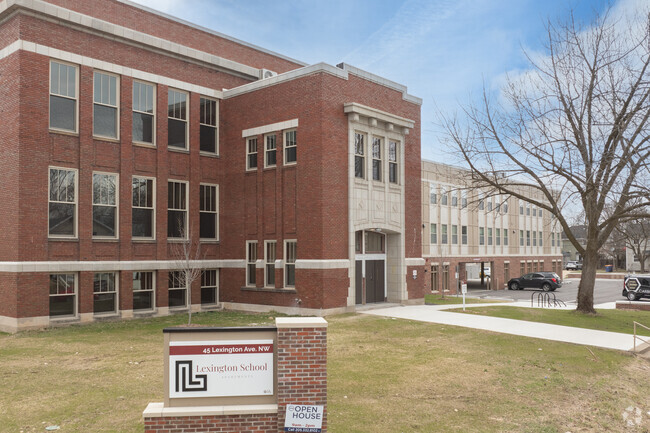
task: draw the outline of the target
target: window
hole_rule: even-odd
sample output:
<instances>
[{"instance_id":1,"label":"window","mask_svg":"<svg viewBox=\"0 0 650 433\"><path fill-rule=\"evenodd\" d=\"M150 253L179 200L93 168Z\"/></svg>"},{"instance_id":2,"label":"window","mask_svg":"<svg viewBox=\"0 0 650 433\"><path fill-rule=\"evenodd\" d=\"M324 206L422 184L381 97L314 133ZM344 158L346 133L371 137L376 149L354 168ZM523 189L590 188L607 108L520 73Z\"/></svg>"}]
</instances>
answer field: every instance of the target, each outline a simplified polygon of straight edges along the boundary
<instances>
[{"instance_id":1,"label":"window","mask_svg":"<svg viewBox=\"0 0 650 433\"><path fill-rule=\"evenodd\" d=\"M552 247L555 247L555 233L551 232L551 237Z\"/></svg>"},{"instance_id":2,"label":"window","mask_svg":"<svg viewBox=\"0 0 650 433\"><path fill-rule=\"evenodd\" d=\"M296 129L291 131L285 131L284 136L284 164L289 164L296 163L297 159L297 133Z\"/></svg>"},{"instance_id":3,"label":"window","mask_svg":"<svg viewBox=\"0 0 650 433\"><path fill-rule=\"evenodd\" d=\"M447 224L441 224L441 243L444 245L448 244L448 235Z\"/></svg>"},{"instance_id":4,"label":"window","mask_svg":"<svg viewBox=\"0 0 650 433\"><path fill-rule=\"evenodd\" d=\"M297 241L285 241L285 287L295 287L295 266L297 254Z\"/></svg>"},{"instance_id":5,"label":"window","mask_svg":"<svg viewBox=\"0 0 650 433\"><path fill-rule=\"evenodd\" d=\"M257 156L258 152L257 147L257 138L247 138L247 170L252 170L257 168Z\"/></svg>"},{"instance_id":6,"label":"window","mask_svg":"<svg viewBox=\"0 0 650 433\"><path fill-rule=\"evenodd\" d=\"M447 264L443 264L442 269L442 288L443 292L447 292L449 289L449 265Z\"/></svg>"},{"instance_id":7,"label":"window","mask_svg":"<svg viewBox=\"0 0 650 433\"><path fill-rule=\"evenodd\" d=\"M187 101L188 97L187 93L171 89L168 89L168 147L179 149L188 149L187 137L188 131L187 122L188 124Z\"/></svg>"},{"instance_id":8,"label":"window","mask_svg":"<svg viewBox=\"0 0 650 433\"><path fill-rule=\"evenodd\" d=\"M522 215L524 214L524 206L523 201L520 200L519 212L521 216Z\"/></svg>"},{"instance_id":9,"label":"window","mask_svg":"<svg viewBox=\"0 0 650 433\"><path fill-rule=\"evenodd\" d=\"M447 187L441 187L441 193L440 191L441 197L441 205L446 206L448 205L448 192L446 188Z\"/></svg>"},{"instance_id":10,"label":"window","mask_svg":"<svg viewBox=\"0 0 650 433\"><path fill-rule=\"evenodd\" d=\"M93 207L92 211L93 225L93 237L117 238L118 216L117 208L118 198L118 186L117 175L111 174L93 173Z\"/></svg>"},{"instance_id":11,"label":"window","mask_svg":"<svg viewBox=\"0 0 650 433\"><path fill-rule=\"evenodd\" d=\"M117 76L95 71L94 74L93 119L93 134L96 136L118 139L119 121L118 109L119 103L119 93L118 89L119 81Z\"/></svg>"},{"instance_id":12,"label":"window","mask_svg":"<svg viewBox=\"0 0 650 433\"><path fill-rule=\"evenodd\" d=\"M76 274L50 274L49 307L49 316L53 318L65 316L76 316Z\"/></svg>"},{"instance_id":13,"label":"window","mask_svg":"<svg viewBox=\"0 0 650 433\"><path fill-rule=\"evenodd\" d=\"M493 245L493 231L491 227L490 226L487 230L487 236L488 244L489 246Z\"/></svg>"},{"instance_id":14,"label":"window","mask_svg":"<svg viewBox=\"0 0 650 433\"><path fill-rule=\"evenodd\" d=\"M358 230L360 231L355 232L355 252L359 254L363 253L362 252L363 234L363 230Z\"/></svg>"},{"instance_id":15,"label":"window","mask_svg":"<svg viewBox=\"0 0 650 433\"><path fill-rule=\"evenodd\" d=\"M530 204L526 203L526 215L529 216L530 216Z\"/></svg>"},{"instance_id":16,"label":"window","mask_svg":"<svg viewBox=\"0 0 650 433\"><path fill-rule=\"evenodd\" d=\"M480 227L479 230L479 245L485 245L485 231L484 227Z\"/></svg>"},{"instance_id":17,"label":"window","mask_svg":"<svg viewBox=\"0 0 650 433\"><path fill-rule=\"evenodd\" d=\"M246 285L252 287L256 287L256 272L257 250L257 241L246 241L246 261L247 265L246 270Z\"/></svg>"},{"instance_id":18,"label":"window","mask_svg":"<svg viewBox=\"0 0 650 433\"><path fill-rule=\"evenodd\" d=\"M458 227L457 225L453 225L451 226L452 230L452 237L451 242L453 245L457 245L458 243Z\"/></svg>"},{"instance_id":19,"label":"window","mask_svg":"<svg viewBox=\"0 0 650 433\"><path fill-rule=\"evenodd\" d=\"M276 166L276 135L272 134L274 135L269 135L265 136L265 167L272 167Z\"/></svg>"},{"instance_id":20,"label":"window","mask_svg":"<svg viewBox=\"0 0 650 433\"><path fill-rule=\"evenodd\" d=\"M133 111L132 140L135 142L150 144L155 144L155 97L154 86L150 84L134 81L133 84Z\"/></svg>"},{"instance_id":21,"label":"window","mask_svg":"<svg viewBox=\"0 0 650 433\"><path fill-rule=\"evenodd\" d=\"M543 209L541 208L539 208L538 212L538 216L541 218L543 215L542 216Z\"/></svg>"},{"instance_id":22,"label":"window","mask_svg":"<svg viewBox=\"0 0 650 433\"><path fill-rule=\"evenodd\" d=\"M200 187L200 239L218 239L218 186L201 184Z\"/></svg>"},{"instance_id":23,"label":"window","mask_svg":"<svg viewBox=\"0 0 650 433\"><path fill-rule=\"evenodd\" d=\"M133 310L137 310L141 311L153 309L155 304L154 302L155 286L154 281L154 272L133 272Z\"/></svg>"},{"instance_id":24,"label":"window","mask_svg":"<svg viewBox=\"0 0 650 433\"><path fill-rule=\"evenodd\" d=\"M490 212L493 210L493 205L492 198L489 198L487 202L487 211Z\"/></svg>"},{"instance_id":25,"label":"window","mask_svg":"<svg viewBox=\"0 0 650 433\"><path fill-rule=\"evenodd\" d=\"M116 274L111 272L111 273L94 273L93 292L93 311L95 314L108 313L115 313L117 310L117 297Z\"/></svg>"},{"instance_id":26,"label":"window","mask_svg":"<svg viewBox=\"0 0 650 433\"><path fill-rule=\"evenodd\" d=\"M382 233L370 232L365 232L366 239L365 240L365 253L381 253L385 252L385 247L384 243L385 237Z\"/></svg>"},{"instance_id":27,"label":"window","mask_svg":"<svg viewBox=\"0 0 650 433\"><path fill-rule=\"evenodd\" d=\"M520 246L524 247L524 234L523 230L520 230L519 232Z\"/></svg>"},{"instance_id":28,"label":"window","mask_svg":"<svg viewBox=\"0 0 650 433\"><path fill-rule=\"evenodd\" d=\"M185 276L183 271L169 271L168 300L168 304L169 308L181 308L187 306L187 290L185 282Z\"/></svg>"},{"instance_id":29,"label":"window","mask_svg":"<svg viewBox=\"0 0 650 433\"><path fill-rule=\"evenodd\" d=\"M391 140L389 143L389 150L388 154L389 166L389 183L399 183L398 176L398 143Z\"/></svg>"},{"instance_id":30,"label":"window","mask_svg":"<svg viewBox=\"0 0 650 433\"><path fill-rule=\"evenodd\" d=\"M503 232L503 244L504 246L508 246L508 229L504 229Z\"/></svg>"},{"instance_id":31,"label":"window","mask_svg":"<svg viewBox=\"0 0 650 433\"><path fill-rule=\"evenodd\" d=\"M502 207L502 213L507 214L508 212L508 204L507 200L503 202Z\"/></svg>"},{"instance_id":32,"label":"window","mask_svg":"<svg viewBox=\"0 0 650 433\"><path fill-rule=\"evenodd\" d=\"M168 183L168 219L167 223L168 227L168 238L180 238L185 239L187 236L187 196L186 192L187 186L186 182L170 181Z\"/></svg>"},{"instance_id":33,"label":"window","mask_svg":"<svg viewBox=\"0 0 650 433\"><path fill-rule=\"evenodd\" d=\"M77 215L76 189L77 190L76 170L57 168L50 168L49 171L49 235L53 237L76 237Z\"/></svg>"},{"instance_id":34,"label":"window","mask_svg":"<svg viewBox=\"0 0 650 433\"><path fill-rule=\"evenodd\" d=\"M458 205L458 191L456 190L452 190L451 193L451 206L453 207L457 207Z\"/></svg>"},{"instance_id":35,"label":"window","mask_svg":"<svg viewBox=\"0 0 650 433\"><path fill-rule=\"evenodd\" d=\"M381 138L374 137L372 145L372 179L376 181L382 181L382 165Z\"/></svg>"},{"instance_id":36,"label":"window","mask_svg":"<svg viewBox=\"0 0 650 433\"><path fill-rule=\"evenodd\" d=\"M461 193L461 208L463 209L467 207L467 193L464 189Z\"/></svg>"},{"instance_id":37,"label":"window","mask_svg":"<svg viewBox=\"0 0 650 433\"><path fill-rule=\"evenodd\" d=\"M77 109L78 105L77 92L78 83L77 78L78 67L53 61L50 61L50 74L49 123L49 128L73 132L77 132Z\"/></svg>"},{"instance_id":38,"label":"window","mask_svg":"<svg viewBox=\"0 0 650 433\"><path fill-rule=\"evenodd\" d=\"M211 99L200 97L200 151L213 154L218 154L218 101Z\"/></svg>"},{"instance_id":39,"label":"window","mask_svg":"<svg viewBox=\"0 0 650 433\"><path fill-rule=\"evenodd\" d=\"M437 226L435 223L431 223L433 224L430 224L430 243L433 244L437 244Z\"/></svg>"},{"instance_id":40,"label":"window","mask_svg":"<svg viewBox=\"0 0 650 433\"><path fill-rule=\"evenodd\" d=\"M533 212L533 216L536 217L537 215L537 208L535 207L534 206L532 210Z\"/></svg>"},{"instance_id":41,"label":"window","mask_svg":"<svg viewBox=\"0 0 650 433\"><path fill-rule=\"evenodd\" d=\"M265 241L265 287L275 288L275 270L276 248L276 241Z\"/></svg>"},{"instance_id":42,"label":"window","mask_svg":"<svg viewBox=\"0 0 650 433\"><path fill-rule=\"evenodd\" d=\"M132 182L132 236L135 238L146 238L153 239L155 231L155 179L140 177L133 177Z\"/></svg>"},{"instance_id":43,"label":"window","mask_svg":"<svg viewBox=\"0 0 650 433\"><path fill-rule=\"evenodd\" d=\"M483 195L480 191L478 194L478 199L479 201L478 206L479 210L484 210L485 203L484 200Z\"/></svg>"},{"instance_id":44,"label":"window","mask_svg":"<svg viewBox=\"0 0 650 433\"><path fill-rule=\"evenodd\" d=\"M521 261L523 262L520 262L520 275L522 275L522 276L526 273L526 269L525 262Z\"/></svg>"},{"instance_id":45,"label":"window","mask_svg":"<svg viewBox=\"0 0 650 433\"><path fill-rule=\"evenodd\" d=\"M201 275L201 305L212 305L218 303L218 271L215 269L211 270L204 270Z\"/></svg>"},{"instance_id":46,"label":"window","mask_svg":"<svg viewBox=\"0 0 650 433\"><path fill-rule=\"evenodd\" d=\"M364 147L365 135L359 133L355 133L355 178L365 179L365 158Z\"/></svg>"},{"instance_id":47,"label":"window","mask_svg":"<svg viewBox=\"0 0 650 433\"><path fill-rule=\"evenodd\" d=\"M532 246L537 246L537 233L536 231L532 231Z\"/></svg>"},{"instance_id":48,"label":"window","mask_svg":"<svg viewBox=\"0 0 650 433\"><path fill-rule=\"evenodd\" d=\"M437 186L434 184L430 184L430 203L433 204L437 204Z\"/></svg>"},{"instance_id":49,"label":"window","mask_svg":"<svg viewBox=\"0 0 650 433\"><path fill-rule=\"evenodd\" d=\"M531 234L529 230L527 230L526 233L526 246L530 246L531 244Z\"/></svg>"},{"instance_id":50,"label":"window","mask_svg":"<svg viewBox=\"0 0 650 433\"><path fill-rule=\"evenodd\" d=\"M462 226L461 227L461 241L463 245L467 245L468 241L468 227L464 225Z\"/></svg>"},{"instance_id":51,"label":"window","mask_svg":"<svg viewBox=\"0 0 650 433\"><path fill-rule=\"evenodd\" d=\"M438 292L439 290L439 265L432 265L431 268L431 288L432 292Z\"/></svg>"},{"instance_id":52,"label":"window","mask_svg":"<svg viewBox=\"0 0 650 433\"><path fill-rule=\"evenodd\" d=\"M543 247L542 234L542 233L540 230L538 233L539 242L539 246L542 247Z\"/></svg>"},{"instance_id":53,"label":"window","mask_svg":"<svg viewBox=\"0 0 650 433\"><path fill-rule=\"evenodd\" d=\"M495 245L500 246L501 244L501 230L500 228L496 228L495 231Z\"/></svg>"}]
</instances>

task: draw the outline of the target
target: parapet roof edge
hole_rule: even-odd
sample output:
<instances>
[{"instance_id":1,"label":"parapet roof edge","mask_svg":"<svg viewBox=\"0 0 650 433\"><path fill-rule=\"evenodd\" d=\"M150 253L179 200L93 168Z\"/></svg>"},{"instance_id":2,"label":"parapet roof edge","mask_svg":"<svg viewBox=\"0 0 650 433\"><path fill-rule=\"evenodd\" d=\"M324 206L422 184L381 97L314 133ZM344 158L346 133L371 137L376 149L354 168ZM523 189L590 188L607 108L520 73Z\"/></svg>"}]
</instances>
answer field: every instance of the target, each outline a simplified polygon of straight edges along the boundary
<instances>
[{"instance_id":1,"label":"parapet roof edge","mask_svg":"<svg viewBox=\"0 0 650 433\"><path fill-rule=\"evenodd\" d=\"M242 45L264 53L272 55L303 66L308 66L308 64L298 60L278 53L258 46L222 33L179 18L157 10L129 0L116 0L119 2L145 11L162 17L187 26L203 32L211 34Z\"/></svg>"}]
</instances>

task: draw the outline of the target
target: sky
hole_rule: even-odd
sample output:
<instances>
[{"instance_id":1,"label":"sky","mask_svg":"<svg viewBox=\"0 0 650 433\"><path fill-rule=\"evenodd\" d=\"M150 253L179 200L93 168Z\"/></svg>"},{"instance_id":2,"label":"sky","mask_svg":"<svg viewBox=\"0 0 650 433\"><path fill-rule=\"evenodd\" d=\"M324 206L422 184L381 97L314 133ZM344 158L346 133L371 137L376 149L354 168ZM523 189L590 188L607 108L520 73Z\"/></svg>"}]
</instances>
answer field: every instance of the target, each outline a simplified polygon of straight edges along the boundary
<instances>
[{"instance_id":1,"label":"sky","mask_svg":"<svg viewBox=\"0 0 650 433\"><path fill-rule=\"evenodd\" d=\"M333 65L343 62L407 86L409 94L422 98L422 158L458 164L452 150L441 145L441 131L437 121L437 113L451 114L480 95L484 88L496 92L508 74L516 74L528 68L524 51L535 53L543 52L546 22L565 19L571 10L577 20L589 23L596 12L603 12L610 2L614 8L633 10L648 0L456 0L138 0L132 0L154 9L309 64L323 62Z\"/></svg>"}]
</instances>

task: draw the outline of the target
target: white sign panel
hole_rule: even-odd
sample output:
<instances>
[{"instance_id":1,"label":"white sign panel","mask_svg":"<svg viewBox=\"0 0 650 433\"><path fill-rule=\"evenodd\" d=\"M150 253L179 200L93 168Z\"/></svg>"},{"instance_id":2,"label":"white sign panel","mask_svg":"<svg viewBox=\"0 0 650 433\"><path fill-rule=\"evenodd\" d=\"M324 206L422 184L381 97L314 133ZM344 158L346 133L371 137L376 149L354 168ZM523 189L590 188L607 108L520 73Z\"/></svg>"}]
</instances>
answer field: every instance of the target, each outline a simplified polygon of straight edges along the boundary
<instances>
[{"instance_id":1,"label":"white sign panel","mask_svg":"<svg viewBox=\"0 0 650 433\"><path fill-rule=\"evenodd\" d=\"M274 391L273 340L255 340L229 341L182 341L170 342L169 353L169 398L251 396L272 395Z\"/></svg>"},{"instance_id":2,"label":"white sign panel","mask_svg":"<svg viewBox=\"0 0 650 433\"><path fill-rule=\"evenodd\" d=\"M288 404L287 407L285 417L285 425L284 432L291 432L316 433L321 433L322 429L324 406L306 405L300 405Z\"/></svg>"}]
</instances>

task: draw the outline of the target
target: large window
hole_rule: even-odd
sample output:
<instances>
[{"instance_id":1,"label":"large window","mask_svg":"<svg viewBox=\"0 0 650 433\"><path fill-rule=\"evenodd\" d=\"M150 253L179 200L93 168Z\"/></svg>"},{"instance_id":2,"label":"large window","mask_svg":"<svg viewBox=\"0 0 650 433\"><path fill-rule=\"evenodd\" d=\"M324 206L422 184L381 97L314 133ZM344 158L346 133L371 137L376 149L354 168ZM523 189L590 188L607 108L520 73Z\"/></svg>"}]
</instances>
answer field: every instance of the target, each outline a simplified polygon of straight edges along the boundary
<instances>
[{"instance_id":1,"label":"large window","mask_svg":"<svg viewBox=\"0 0 650 433\"><path fill-rule=\"evenodd\" d=\"M389 149L388 153L389 167L389 183L399 183L398 172L398 143L394 141L389 141Z\"/></svg>"},{"instance_id":2,"label":"large window","mask_svg":"<svg viewBox=\"0 0 650 433\"><path fill-rule=\"evenodd\" d=\"M257 250L257 241L247 241L246 244L246 285L250 287L256 287L256 272Z\"/></svg>"},{"instance_id":3,"label":"large window","mask_svg":"<svg viewBox=\"0 0 650 433\"><path fill-rule=\"evenodd\" d=\"M49 171L49 235L53 237L75 237L77 224L77 170L58 168L50 168Z\"/></svg>"},{"instance_id":4,"label":"large window","mask_svg":"<svg viewBox=\"0 0 650 433\"><path fill-rule=\"evenodd\" d=\"M496 228L495 239L495 244L498 246L502 245L501 244L501 230L500 228Z\"/></svg>"},{"instance_id":5,"label":"large window","mask_svg":"<svg viewBox=\"0 0 650 433\"><path fill-rule=\"evenodd\" d=\"M108 313L115 313L117 310L117 297L116 274L111 272L107 273L94 273L93 292L93 310L95 314Z\"/></svg>"},{"instance_id":6,"label":"large window","mask_svg":"<svg viewBox=\"0 0 650 433\"><path fill-rule=\"evenodd\" d=\"M295 287L295 265L297 254L297 242L292 240L291 241L287 240L289 241L285 241L285 287Z\"/></svg>"},{"instance_id":7,"label":"large window","mask_svg":"<svg viewBox=\"0 0 650 433\"><path fill-rule=\"evenodd\" d=\"M93 173L93 207L92 211L93 215L93 237L117 238L118 216L117 206L118 200L118 186L117 175L113 174Z\"/></svg>"},{"instance_id":8,"label":"large window","mask_svg":"<svg viewBox=\"0 0 650 433\"><path fill-rule=\"evenodd\" d=\"M493 245L493 230L490 226L488 229L487 227L487 232L488 244L489 246Z\"/></svg>"},{"instance_id":9,"label":"large window","mask_svg":"<svg viewBox=\"0 0 650 433\"><path fill-rule=\"evenodd\" d=\"M504 229L503 232L503 244L504 246L508 246L508 229Z\"/></svg>"},{"instance_id":10,"label":"large window","mask_svg":"<svg viewBox=\"0 0 650 433\"><path fill-rule=\"evenodd\" d=\"M458 190L456 189L452 189L451 192L451 206L453 207L457 207L458 205Z\"/></svg>"},{"instance_id":11,"label":"large window","mask_svg":"<svg viewBox=\"0 0 650 433\"><path fill-rule=\"evenodd\" d=\"M292 130L290 131L285 131L284 136L284 163L289 164L296 163L297 159L297 130Z\"/></svg>"},{"instance_id":12,"label":"large window","mask_svg":"<svg viewBox=\"0 0 650 433\"><path fill-rule=\"evenodd\" d=\"M365 152L364 148L365 144L365 135L359 133L355 133L355 178L365 179Z\"/></svg>"},{"instance_id":13,"label":"large window","mask_svg":"<svg viewBox=\"0 0 650 433\"><path fill-rule=\"evenodd\" d=\"M265 241L265 287L275 288L275 270L276 248L276 241Z\"/></svg>"},{"instance_id":14,"label":"large window","mask_svg":"<svg viewBox=\"0 0 650 433\"><path fill-rule=\"evenodd\" d=\"M73 132L77 132L78 82L77 77L78 67L53 61L50 61L50 73L49 124L50 128Z\"/></svg>"},{"instance_id":15,"label":"large window","mask_svg":"<svg viewBox=\"0 0 650 433\"><path fill-rule=\"evenodd\" d=\"M202 97L200 99L200 151L214 154L218 154L218 101Z\"/></svg>"},{"instance_id":16,"label":"large window","mask_svg":"<svg viewBox=\"0 0 650 433\"><path fill-rule=\"evenodd\" d=\"M187 183L176 181L168 181L168 231L168 238L187 238L187 191Z\"/></svg>"},{"instance_id":17,"label":"large window","mask_svg":"<svg viewBox=\"0 0 650 433\"><path fill-rule=\"evenodd\" d=\"M543 247L543 240L542 233L540 230L538 233L539 242L539 246L542 247Z\"/></svg>"},{"instance_id":18,"label":"large window","mask_svg":"<svg viewBox=\"0 0 650 433\"><path fill-rule=\"evenodd\" d=\"M526 233L526 246L531 246L531 235L529 230L527 230Z\"/></svg>"},{"instance_id":19,"label":"large window","mask_svg":"<svg viewBox=\"0 0 650 433\"><path fill-rule=\"evenodd\" d=\"M441 186L440 197L441 205L443 206L447 206L448 204L448 192L446 187L445 186Z\"/></svg>"},{"instance_id":20,"label":"large window","mask_svg":"<svg viewBox=\"0 0 650 433\"><path fill-rule=\"evenodd\" d=\"M214 269L210 270L204 270L201 275L201 305L212 305L218 303L218 271Z\"/></svg>"},{"instance_id":21,"label":"large window","mask_svg":"<svg viewBox=\"0 0 650 433\"><path fill-rule=\"evenodd\" d=\"M202 184L200 187L200 239L218 239L218 185L206 185Z\"/></svg>"},{"instance_id":22,"label":"large window","mask_svg":"<svg viewBox=\"0 0 650 433\"><path fill-rule=\"evenodd\" d=\"M133 284L133 310L141 311L152 310L155 304L154 300L155 292L155 281L154 272L148 272L133 272L133 276L132 280Z\"/></svg>"},{"instance_id":23,"label":"large window","mask_svg":"<svg viewBox=\"0 0 650 433\"><path fill-rule=\"evenodd\" d=\"M458 243L458 226L456 225L452 225L451 227L452 231L451 238L451 242L453 245L457 245Z\"/></svg>"},{"instance_id":24,"label":"large window","mask_svg":"<svg viewBox=\"0 0 650 433\"><path fill-rule=\"evenodd\" d=\"M94 72L93 123L93 134L97 136L118 139L119 121L118 109L119 105L119 80L117 76L96 71Z\"/></svg>"},{"instance_id":25,"label":"large window","mask_svg":"<svg viewBox=\"0 0 650 433\"><path fill-rule=\"evenodd\" d=\"M376 181L382 181L383 176L382 173L382 139L374 136L372 144L372 179Z\"/></svg>"},{"instance_id":26,"label":"large window","mask_svg":"<svg viewBox=\"0 0 650 433\"><path fill-rule=\"evenodd\" d=\"M461 241L462 245L467 245L468 241L468 228L466 225L462 225L464 226L461 226Z\"/></svg>"},{"instance_id":27,"label":"large window","mask_svg":"<svg viewBox=\"0 0 650 433\"><path fill-rule=\"evenodd\" d=\"M523 247L524 245L524 231L522 230L519 231L519 236L520 246Z\"/></svg>"},{"instance_id":28,"label":"large window","mask_svg":"<svg viewBox=\"0 0 650 433\"><path fill-rule=\"evenodd\" d=\"M187 306L187 289L185 283L184 271L169 271L168 304L169 308L181 308Z\"/></svg>"},{"instance_id":29,"label":"large window","mask_svg":"<svg viewBox=\"0 0 650 433\"><path fill-rule=\"evenodd\" d=\"M437 185L433 184L430 184L430 189L429 187L430 193L430 204L437 204Z\"/></svg>"},{"instance_id":30,"label":"large window","mask_svg":"<svg viewBox=\"0 0 650 433\"><path fill-rule=\"evenodd\" d=\"M155 179L140 177L133 177L132 182L132 236L135 238L146 238L153 239L155 231Z\"/></svg>"},{"instance_id":31,"label":"large window","mask_svg":"<svg viewBox=\"0 0 650 433\"><path fill-rule=\"evenodd\" d=\"M50 274L49 305L49 317L76 316L76 274Z\"/></svg>"},{"instance_id":32,"label":"large window","mask_svg":"<svg viewBox=\"0 0 650 433\"><path fill-rule=\"evenodd\" d=\"M385 236L384 234L371 231L365 231L365 253L381 253L385 252Z\"/></svg>"},{"instance_id":33,"label":"large window","mask_svg":"<svg viewBox=\"0 0 650 433\"><path fill-rule=\"evenodd\" d=\"M188 97L187 93L171 89L168 89L168 146L172 148L181 149L187 149L188 117L187 103Z\"/></svg>"},{"instance_id":34,"label":"large window","mask_svg":"<svg viewBox=\"0 0 650 433\"><path fill-rule=\"evenodd\" d=\"M532 246L537 246L537 232L533 230L532 233Z\"/></svg>"},{"instance_id":35,"label":"large window","mask_svg":"<svg viewBox=\"0 0 650 433\"><path fill-rule=\"evenodd\" d=\"M441 224L441 244L445 245L448 244L448 225L446 224Z\"/></svg>"},{"instance_id":36,"label":"large window","mask_svg":"<svg viewBox=\"0 0 650 433\"><path fill-rule=\"evenodd\" d=\"M132 140L135 142L150 144L155 144L155 87L151 84L133 81L133 111Z\"/></svg>"},{"instance_id":37,"label":"large window","mask_svg":"<svg viewBox=\"0 0 650 433\"><path fill-rule=\"evenodd\" d=\"M433 244L437 244L437 224L435 223L431 223L430 226L430 243Z\"/></svg>"},{"instance_id":38,"label":"large window","mask_svg":"<svg viewBox=\"0 0 650 433\"><path fill-rule=\"evenodd\" d=\"M265 136L265 167L272 167L276 166L276 161L277 155L276 148L277 150L276 135L274 134Z\"/></svg>"},{"instance_id":39,"label":"large window","mask_svg":"<svg viewBox=\"0 0 650 433\"><path fill-rule=\"evenodd\" d=\"M253 170L257 168L257 163L258 147L257 138L247 138L247 157L246 162L247 166L247 170Z\"/></svg>"},{"instance_id":40,"label":"large window","mask_svg":"<svg viewBox=\"0 0 650 433\"><path fill-rule=\"evenodd\" d=\"M485 231L484 227L479 227L479 245L485 245Z\"/></svg>"}]
</instances>

